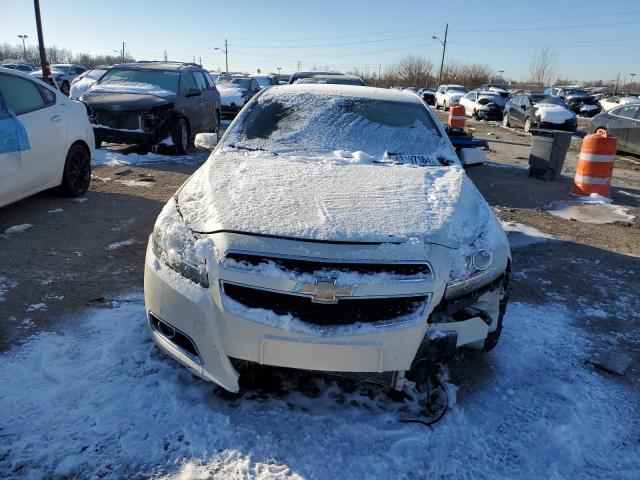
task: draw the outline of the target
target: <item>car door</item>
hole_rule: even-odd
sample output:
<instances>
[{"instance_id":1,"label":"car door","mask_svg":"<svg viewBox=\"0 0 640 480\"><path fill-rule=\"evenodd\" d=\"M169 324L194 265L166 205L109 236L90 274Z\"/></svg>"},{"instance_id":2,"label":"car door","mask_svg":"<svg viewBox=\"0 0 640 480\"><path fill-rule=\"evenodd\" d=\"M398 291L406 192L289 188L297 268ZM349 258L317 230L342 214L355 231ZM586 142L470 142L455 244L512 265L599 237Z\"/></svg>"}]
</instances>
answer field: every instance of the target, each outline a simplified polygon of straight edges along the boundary
<instances>
[{"instance_id":1,"label":"car door","mask_svg":"<svg viewBox=\"0 0 640 480\"><path fill-rule=\"evenodd\" d=\"M199 89L199 88L191 70L186 70L181 73L180 88L182 99L182 112L186 117L189 123L192 134L203 131L204 116L203 114L201 102L201 94L192 96L187 96L190 91Z\"/></svg>"},{"instance_id":2,"label":"car door","mask_svg":"<svg viewBox=\"0 0 640 480\"><path fill-rule=\"evenodd\" d=\"M465 109L465 115L469 116L473 113L477 96L476 92L470 92L462 97L461 102L462 105Z\"/></svg>"},{"instance_id":3,"label":"car door","mask_svg":"<svg viewBox=\"0 0 640 480\"><path fill-rule=\"evenodd\" d=\"M512 124L522 125L524 121L524 118L522 109L523 97L522 95L517 95L512 101L512 107L509 112L509 117L511 125Z\"/></svg>"},{"instance_id":4,"label":"car door","mask_svg":"<svg viewBox=\"0 0 640 480\"><path fill-rule=\"evenodd\" d=\"M207 132L211 132L213 126L216 113L215 110L215 100L214 93L210 90L204 75L203 71L195 71L193 72L196 82L202 93L200 98L201 102L200 101L202 116L202 128Z\"/></svg>"},{"instance_id":5,"label":"car door","mask_svg":"<svg viewBox=\"0 0 640 480\"><path fill-rule=\"evenodd\" d=\"M610 112L612 118L607 127L607 132L618 137L618 141L617 146L619 150L627 151L628 146L629 147L633 148L634 133L633 130L638 130L638 121L636 117L638 110L638 105L627 105L625 106L617 107Z\"/></svg>"},{"instance_id":6,"label":"car door","mask_svg":"<svg viewBox=\"0 0 640 480\"><path fill-rule=\"evenodd\" d=\"M67 126L64 114L64 105L59 103L57 95L37 82L17 76L5 74L0 74L0 91L9 110L14 113L16 119L24 129L27 135L29 148L20 152L20 167L18 173L14 172L13 183L9 188L16 195L35 189L51 182L60 170L60 163L65 161L67 150ZM2 183L6 179L0 179Z\"/></svg>"},{"instance_id":7,"label":"car door","mask_svg":"<svg viewBox=\"0 0 640 480\"><path fill-rule=\"evenodd\" d=\"M634 122L632 123L631 128L628 134L627 143L627 148L631 151L637 154L640 154L640 106L636 105L636 113L634 118Z\"/></svg>"},{"instance_id":8,"label":"car door","mask_svg":"<svg viewBox=\"0 0 640 480\"><path fill-rule=\"evenodd\" d=\"M443 100L444 96L445 86L440 86L437 91L436 94L436 104L437 106L441 106L443 104Z\"/></svg>"}]
</instances>

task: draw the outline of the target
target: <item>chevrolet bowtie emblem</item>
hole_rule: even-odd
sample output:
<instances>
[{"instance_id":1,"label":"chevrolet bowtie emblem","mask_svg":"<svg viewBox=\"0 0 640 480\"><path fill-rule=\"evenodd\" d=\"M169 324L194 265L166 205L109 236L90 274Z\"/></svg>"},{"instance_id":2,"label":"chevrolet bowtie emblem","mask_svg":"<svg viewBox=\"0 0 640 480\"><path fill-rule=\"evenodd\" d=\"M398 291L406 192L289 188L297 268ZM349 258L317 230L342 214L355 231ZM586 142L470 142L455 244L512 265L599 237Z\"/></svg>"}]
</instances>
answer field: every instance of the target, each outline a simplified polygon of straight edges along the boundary
<instances>
[{"instance_id":1,"label":"chevrolet bowtie emblem","mask_svg":"<svg viewBox=\"0 0 640 480\"><path fill-rule=\"evenodd\" d=\"M311 301L315 303L332 304L336 304L339 297L353 296L353 291L356 285L336 285L336 280L332 279L328 280L316 280L312 283L302 282L298 282L294 290L295 293L298 293L311 296Z\"/></svg>"}]
</instances>

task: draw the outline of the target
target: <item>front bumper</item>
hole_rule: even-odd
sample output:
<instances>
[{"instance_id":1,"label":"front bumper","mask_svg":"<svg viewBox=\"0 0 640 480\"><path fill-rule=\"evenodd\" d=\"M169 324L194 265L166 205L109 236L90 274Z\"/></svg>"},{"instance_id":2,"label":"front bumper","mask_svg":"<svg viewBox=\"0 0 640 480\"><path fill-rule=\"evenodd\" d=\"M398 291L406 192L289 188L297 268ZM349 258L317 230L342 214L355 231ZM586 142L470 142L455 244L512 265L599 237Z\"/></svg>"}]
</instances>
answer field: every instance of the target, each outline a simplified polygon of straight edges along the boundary
<instances>
[{"instance_id":1,"label":"front bumper","mask_svg":"<svg viewBox=\"0 0 640 480\"><path fill-rule=\"evenodd\" d=\"M555 130L559 130L573 132L577 131L577 120L569 120L559 124L558 123L546 122L537 122L537 128Z\"/></svg>"},{"instance_id":2,"label":"front bumper","mask_svg":"<svg viewBox=\"0 0 640 480\"><path fill-rule=\"evenodd\" d=\"M156 135L152 133L133 130L116 129L94 126L93 127L94 135L97 141L103 141L111 143L136 144L153 144L159 142L161 139Z\"/></svg>"},{"instance_id":3,"label":"front bumper","mask_svg":"<svg viewBox=\"0 0 640 480\"><path fill-rule=\"evenodd\" d=\"M248 274L228 271L221 267L211 274L209 279L210 287L204 288L186 279L163 263L153 252L150 240L146 255L144 280L145 303L148 316L148 326L152 339L163 350L203 379L214 382L230 391L238 391L239 373L233 368L232 359L238 359L264 365L330 372L383 373L409 370L423 341L432 332L451 332L457 336L456 346L482 347L487 334L497 328L500 295L492 291L486 292L473 303L483 305L489 317L471 313L453 322L437 311L433 314L435 298L439 303L444 294L444 284L437 277L421 285L409 288L419 288L429 295L429 302L420 315L405 322L357 329L350 326L330 326L313 329L298 328L295 323L287 324L274 323L271 312L262 309L264 319L245 314L230 305L221 286L222 281L245 281ZM167 324L193 343L193 349L183 348L157 327L157 319Z\"/></svg>"}]
</instances>

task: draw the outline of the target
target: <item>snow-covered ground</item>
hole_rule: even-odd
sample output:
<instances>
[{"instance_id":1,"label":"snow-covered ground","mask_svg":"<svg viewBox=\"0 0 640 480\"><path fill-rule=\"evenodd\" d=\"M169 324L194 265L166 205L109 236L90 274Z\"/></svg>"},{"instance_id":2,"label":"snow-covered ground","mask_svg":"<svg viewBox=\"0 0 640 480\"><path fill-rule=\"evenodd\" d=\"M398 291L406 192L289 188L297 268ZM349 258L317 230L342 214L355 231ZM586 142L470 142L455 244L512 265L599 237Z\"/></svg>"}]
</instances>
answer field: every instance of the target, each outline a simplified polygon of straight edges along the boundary
<instances>
[{"instance_id":1,"label":"snow-covered ground","mask_svg":"<svg viewBox=\"0 0 640 480\"><path fill-rule=\"evenodd\" d=\"M92 161L92 166L112 165L137 165L151 163L160 163L164 162L175 163L199 163L204 161L208 155L208 152L196 151L189 155L170 155L150 153L143 154L132 152L125 152L106 146L95 151Z\"/></svg>"},{"instance_id":2,"label":"snow-covered ground","mask_svg":"<svg viewBox=\"0 0 640 480\"><path fill-rule=\"evenodd\" d=\"M556 478L638 478L640 459L638 398L630 388L587 365L591 345L571 312L560 304L537 305L518 303L509 304L502 341L491 354L457 359L468 363L473 375L452 380L459 388L451 400L452 410L431 430L420 425L398 422L412 413L412 406L391 402L381 390L364 386L348 393L341 383L305 376L301 382L304 391L294 388L282 394L251 392L236 400L221 397L211 385L195 379L183 368L158 353L146 334L144 308L140 294L120 299L115 308L91 309L77 319L70 319L59 332L42 333L0 357L0 476L14 478L133 478L154 476L185 479L224 478Z\"/></svg>"}]
</instances>

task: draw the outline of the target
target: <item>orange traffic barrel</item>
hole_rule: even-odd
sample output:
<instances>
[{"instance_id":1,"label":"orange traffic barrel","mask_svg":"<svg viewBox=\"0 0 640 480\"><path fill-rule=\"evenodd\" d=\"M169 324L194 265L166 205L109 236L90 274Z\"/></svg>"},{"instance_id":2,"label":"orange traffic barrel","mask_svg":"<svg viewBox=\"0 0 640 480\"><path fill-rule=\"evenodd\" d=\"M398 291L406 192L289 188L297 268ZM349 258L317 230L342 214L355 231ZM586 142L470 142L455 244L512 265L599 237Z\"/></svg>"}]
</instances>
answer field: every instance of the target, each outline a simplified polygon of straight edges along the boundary
<instances>
[{"instance_id":1,"label":"orange traffic barrel","mask_svg":"<svg viewBox=\"0 0 640 480\"><path fill-rule=\"evenodd\" d=\"M595 134L591 134L586 136L583 141L576 168L576 172L571 192L575 196L586 196L594 193L609 197L617 142L617 137L608 135L605 130L599 129Z\"/></svg>"},{"instance_id":2,"label":"orange traffic barrel","mask_svg":"<svg viewBox=\"0 0 640 480\"><path fill-rule=\"evenodd\" d=\"M449 110L449 115L448 122L450 127L458 129L464 129L465 123L465 107L458 105L456 106L451 106Z\"/></svg>"}]
</instances>

